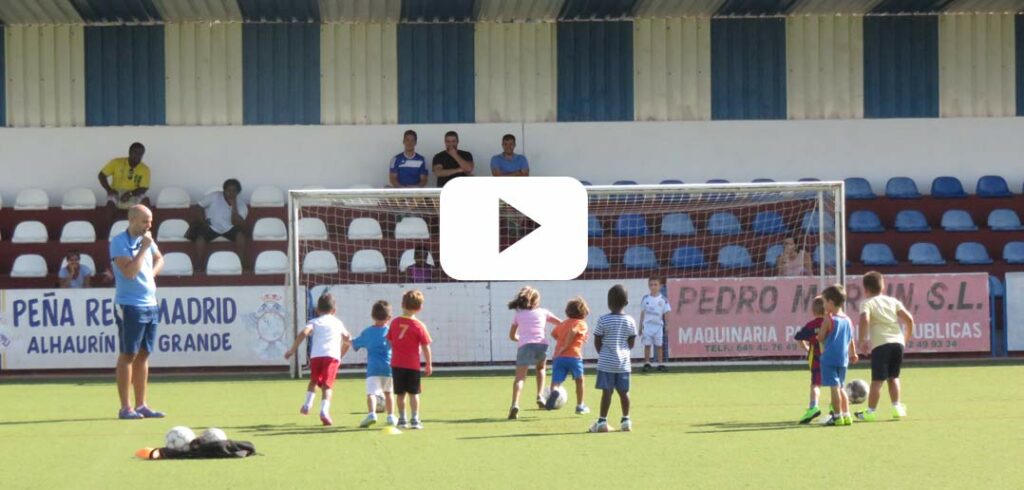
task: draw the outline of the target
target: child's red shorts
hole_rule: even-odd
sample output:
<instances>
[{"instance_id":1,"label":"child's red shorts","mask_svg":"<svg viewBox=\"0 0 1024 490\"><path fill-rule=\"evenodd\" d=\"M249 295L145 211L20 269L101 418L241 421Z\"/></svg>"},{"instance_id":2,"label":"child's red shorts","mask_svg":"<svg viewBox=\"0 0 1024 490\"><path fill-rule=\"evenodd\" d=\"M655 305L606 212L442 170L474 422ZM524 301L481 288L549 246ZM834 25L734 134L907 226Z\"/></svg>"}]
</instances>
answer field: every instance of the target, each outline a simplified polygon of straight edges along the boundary
<instances>
[{"instance_id":1,"label":"child's red shorts","mask_svg":"<svg viewBox=\"0 0 1024 490\"><path fill-rule=\"evenodd\" d=\"M340 365L340 361L332 357L315 357L310 360L311 379L315 382L318 387L332 389Z\"/></svg>"}]
</instances>

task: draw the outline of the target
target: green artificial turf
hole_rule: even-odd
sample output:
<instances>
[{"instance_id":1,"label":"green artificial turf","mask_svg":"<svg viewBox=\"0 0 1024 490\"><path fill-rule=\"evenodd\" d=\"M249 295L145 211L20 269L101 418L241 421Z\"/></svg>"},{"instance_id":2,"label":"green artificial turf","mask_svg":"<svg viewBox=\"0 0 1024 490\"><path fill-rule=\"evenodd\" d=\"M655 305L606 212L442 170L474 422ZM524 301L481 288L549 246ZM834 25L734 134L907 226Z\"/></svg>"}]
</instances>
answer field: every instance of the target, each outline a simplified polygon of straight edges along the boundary
<instances>
[{"instance_id":1,"label":"green artificial turf","mask_svg":"<svg viewBox=\"0 0 1024 490\"><path fill-rule=\"evenodd\" d=\"M425 378L422 415L425 430L390 436L356 427L365 412L364 380L347 374L338 381L332 412L336 426L323 428L315 414L305 417L298 414L306 383L300 380L262 379L218 380L157 378L151 383L151 405L170 414L165 420L116 421L116 392L112 381L58 382L6 381L0 384L0 461L4 488L391 488L874 488L900 490L912 488L1024 488L1024 365L961 367L907 367L903 373L909 418L890 422L888 396L883 395L880 421L845 427L798 426L795 422L805 409L808 372L795 370L697 371L632 376L634 433L585 434L587 427L596 419L600 396L591 388L586 399L595 413L578 417L569 408L545 413L525 404L519 421L507 421L511 376L439 376ZM178 424L200 431L212 425L224 429L231 438L253 441L261 455L243 460L143 461L132 457L136 448L161 445L165 431ZM870 377L864 364L852 369L847 379ZM617 428L620 414L616 399L608 420ZM594 375L588 370L587 388L592 386ZM529 388L523 402L533 401Z\"/></svg>"}]
</instances>

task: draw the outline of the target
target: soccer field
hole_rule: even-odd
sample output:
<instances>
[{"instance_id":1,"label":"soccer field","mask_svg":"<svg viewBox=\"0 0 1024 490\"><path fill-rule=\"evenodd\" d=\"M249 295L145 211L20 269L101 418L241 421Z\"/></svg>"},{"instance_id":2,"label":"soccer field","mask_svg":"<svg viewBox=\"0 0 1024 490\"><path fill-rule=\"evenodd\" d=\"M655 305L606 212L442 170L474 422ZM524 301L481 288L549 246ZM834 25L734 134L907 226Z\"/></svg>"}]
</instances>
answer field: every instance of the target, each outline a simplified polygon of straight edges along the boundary
<instances>
[{"instance_id":1,"label":"soccer field","mask_svg":"<svg viewBox=\"0 0 1024 490\"><path fill-rule=\"evenodd\" d=\"M904 372L909 417L899 422L888 421L888 402L883 394L881 421L844 427L799 426L795 422L805 407L808 373L796 370L706 370L633 376L633 433L585 434L595 417L599 400L594 390L587 392L593 414L578 417L569 408L545 413L528 407L517 421L505 421L512 375L446 376L425 377L422 417L426 429L389 437L377 429L357 429L365 408L362 377L343 375L337 385L332 411L336 426L324 428L316 417L298 414L306 382L287 379L189 379L157 377L151 385L152 405L171 414L165 420L117 421L114 381L7 381L0 385L0 452L4 488L351 488L626 488L743 487L766 488L1021 488L1024 484L1024 388L1024 365L940 367L909 366ZM143 461L132 457L136 448L161 445L164 432L173 425L187 425L198 432L209 425L223 428L231 438L253 441L261 455L243 460ZM852 370L848 379L869 377L863 364ZM617 428L620 411L615 401L609 420Z\"/></svg>"}]
</instances>

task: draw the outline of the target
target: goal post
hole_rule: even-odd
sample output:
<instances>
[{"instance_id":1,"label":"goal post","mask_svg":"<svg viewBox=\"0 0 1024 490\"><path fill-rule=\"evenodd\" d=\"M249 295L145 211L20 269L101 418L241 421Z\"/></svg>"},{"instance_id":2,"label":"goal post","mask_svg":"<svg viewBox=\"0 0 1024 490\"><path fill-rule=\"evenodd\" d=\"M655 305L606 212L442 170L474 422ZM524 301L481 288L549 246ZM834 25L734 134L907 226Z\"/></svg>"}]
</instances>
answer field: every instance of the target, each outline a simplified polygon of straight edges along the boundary
<instances>
[{"instance_id":1,"label":"goal post","mask_svg":"<svg viewBox=\"0 0 1024 490\"><path fill-rule=\"evenodd\" d=\"M588 268L577 280L539 282L544 306L560 316L568 298L584 295L595 314L604 310L604 295L609 283L623 282L637 298L646 292L647 277L678 279L765 278L791 274L816 277L819 289L830 283L842 283L846 270L843 182L796 182L788 183L638 185L588 186ZM370 309L375 300L388 300L395 316L401 314L400 301L402 291L413 288L424 290L426 302L421 316L435 338L434 359L440 366L496 366L514 360L514 346L506 340L511 314L505 306L517 288L526 283L488 282L459 282L448 278L440 268L439 223L440 188L422 189L334 189L289 191L287 279L293 308L293 331L298 331L319 294L331 290L338 303L338 315L355 336L370 323ZM500 233L500 242L506 247L530 231L517 222L516 211L502 204L499 230L479 230L483 233ZM344 366L365 362L365 354L346 355ZM301 374L304 358L293 364L293 374Z\"/></svg>"}]
</instances>

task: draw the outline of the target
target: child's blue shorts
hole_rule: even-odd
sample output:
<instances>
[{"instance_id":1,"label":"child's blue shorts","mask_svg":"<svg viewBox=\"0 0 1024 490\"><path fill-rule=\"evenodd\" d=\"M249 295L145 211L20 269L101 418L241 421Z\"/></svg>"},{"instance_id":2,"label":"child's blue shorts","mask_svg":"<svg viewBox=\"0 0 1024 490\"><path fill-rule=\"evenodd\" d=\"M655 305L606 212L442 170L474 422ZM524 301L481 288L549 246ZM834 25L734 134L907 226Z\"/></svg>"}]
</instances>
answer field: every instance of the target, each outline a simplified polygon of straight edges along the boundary
<instances>
[{"instance_id":1,"label":"child's blue shorts","mask_svg":"<svg viewBox=\"0 0 1024 490\"><path fill-rule=\"evenodd\" d=\"M582 359L570 357L559 357L554 359L552 366L552 383L562 383L566 380L567 376L571 374L574 379L582 379L584 372Z\"/></svg>"}]
</instances>

